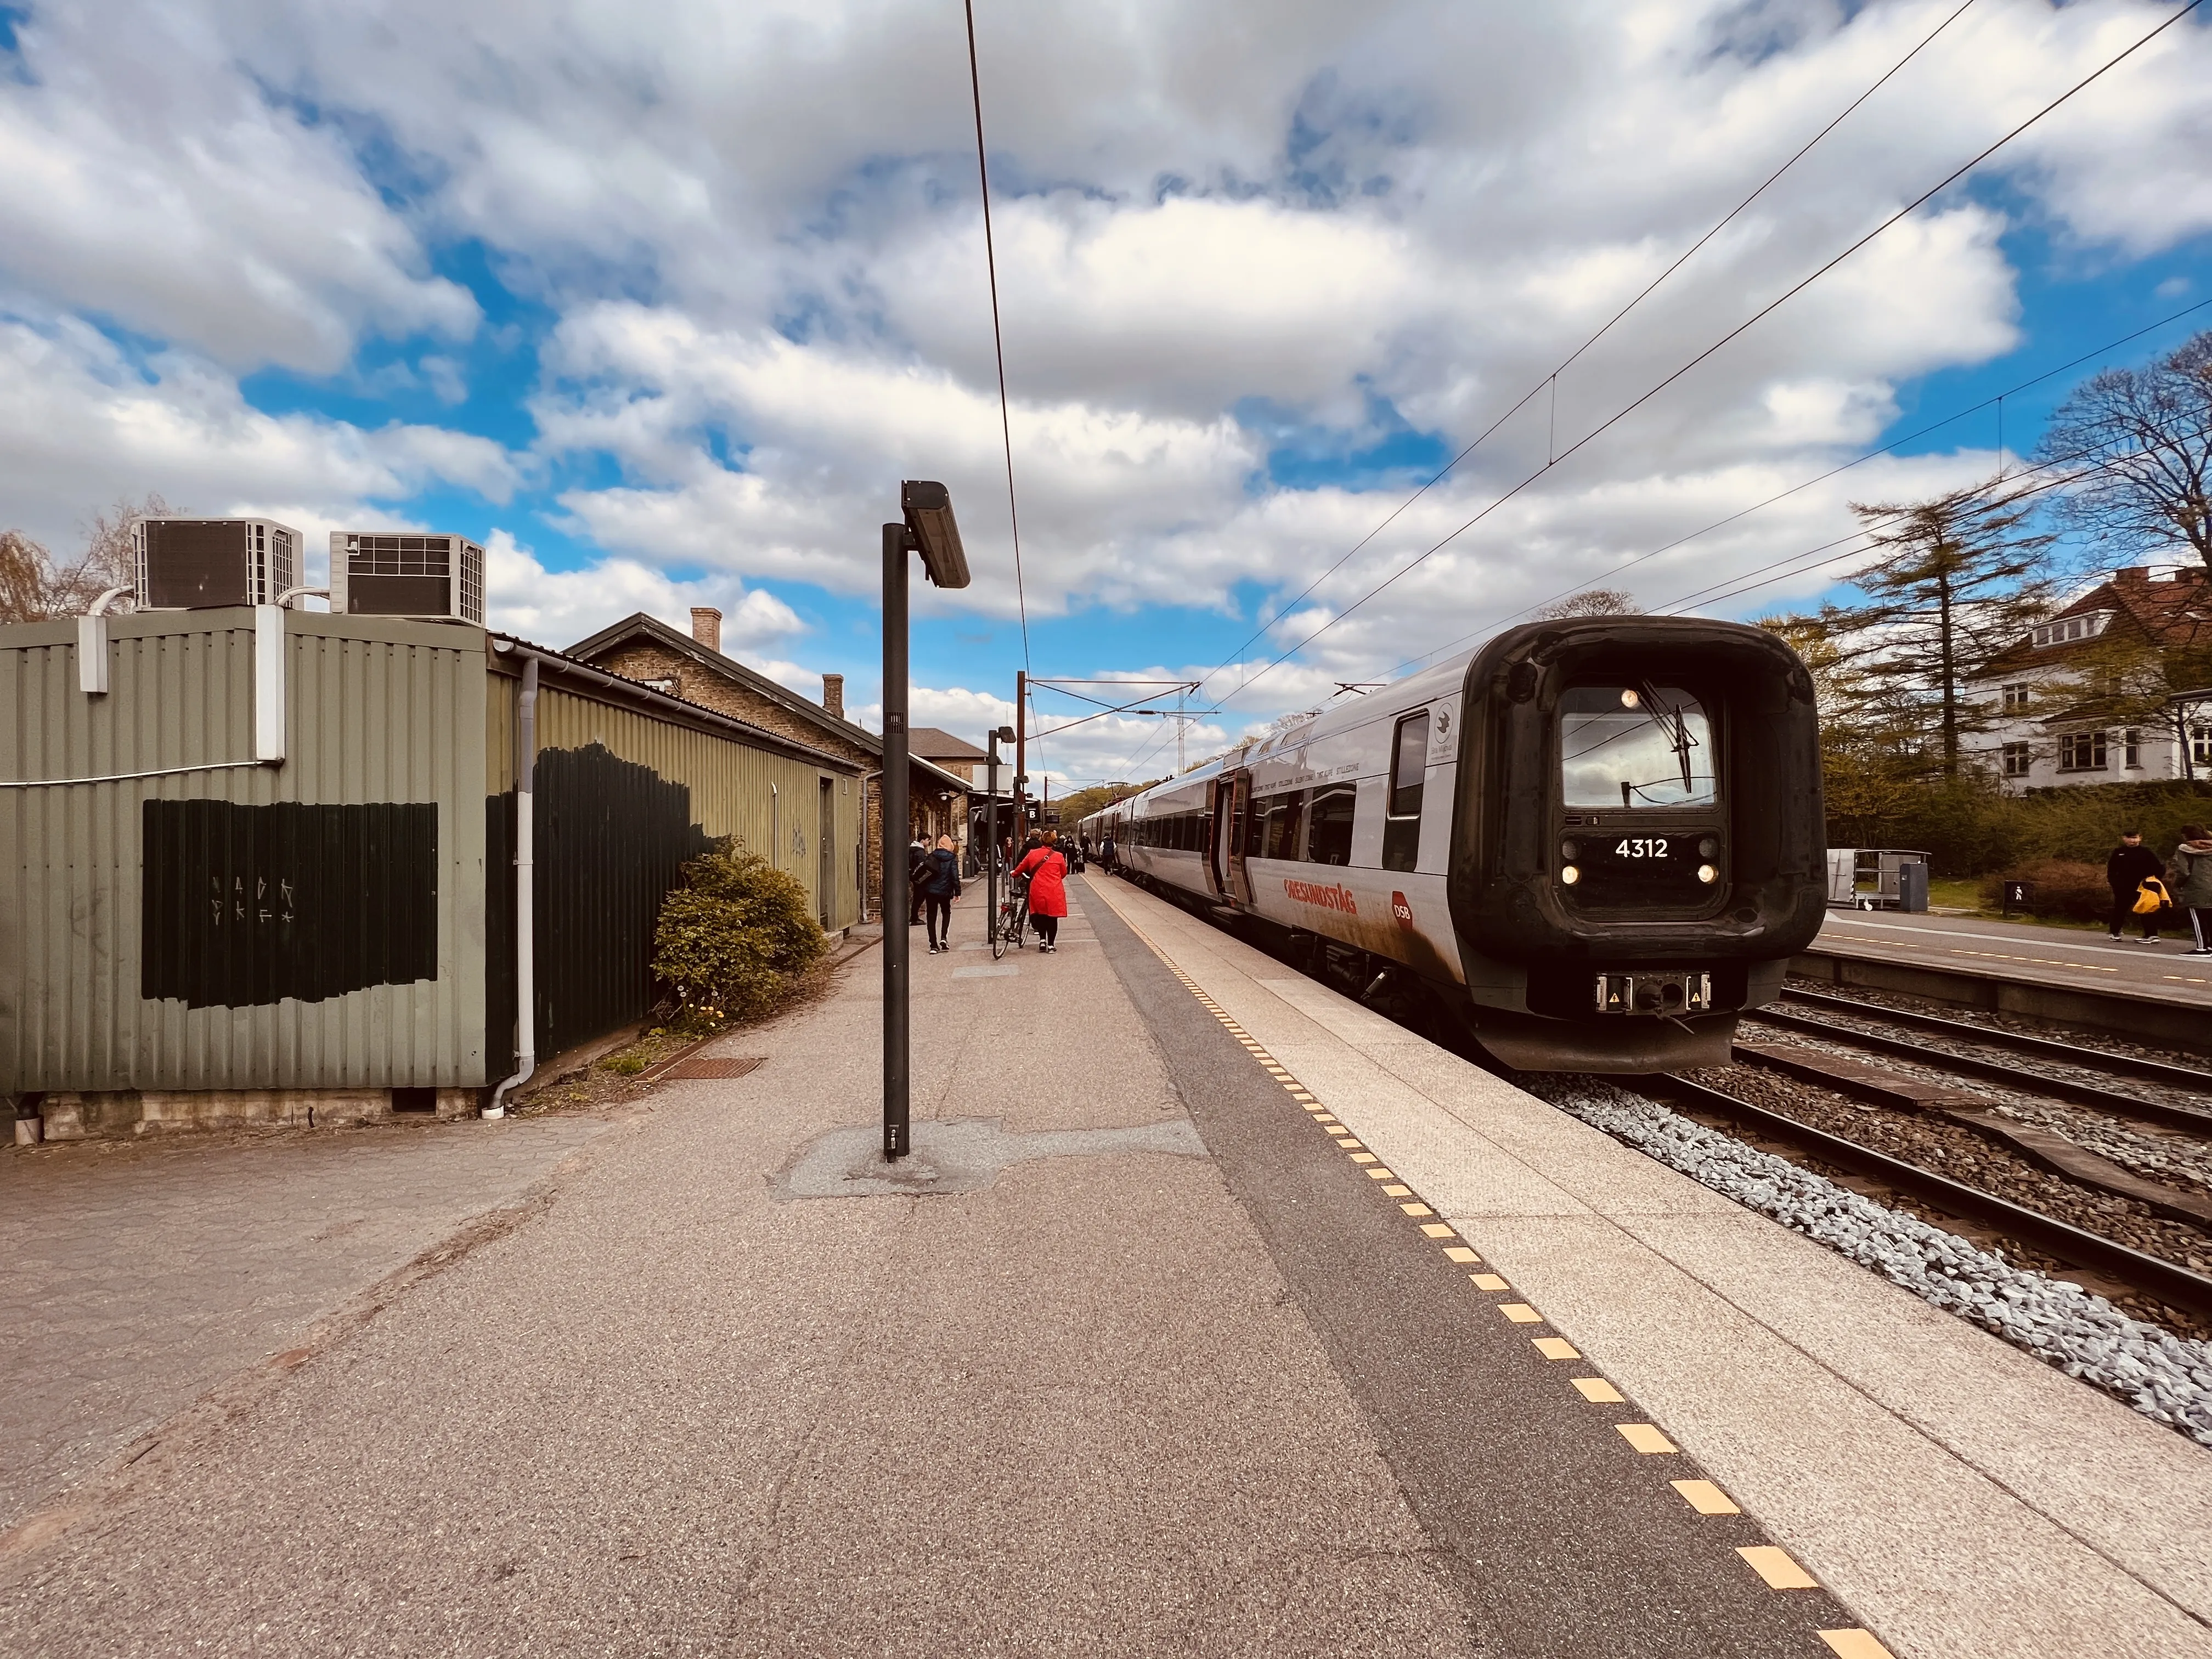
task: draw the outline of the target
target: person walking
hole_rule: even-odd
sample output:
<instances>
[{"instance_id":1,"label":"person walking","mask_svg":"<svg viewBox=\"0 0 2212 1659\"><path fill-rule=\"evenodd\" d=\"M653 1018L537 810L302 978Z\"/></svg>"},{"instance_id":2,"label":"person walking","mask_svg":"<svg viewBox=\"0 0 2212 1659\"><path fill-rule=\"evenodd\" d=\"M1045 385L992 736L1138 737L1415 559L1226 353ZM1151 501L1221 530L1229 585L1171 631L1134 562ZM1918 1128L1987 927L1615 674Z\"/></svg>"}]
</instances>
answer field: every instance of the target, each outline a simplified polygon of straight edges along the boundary
<instances>
[{"instance_id":1,"label":"person walking","mask_svg":"<svg viewBox=\"0 0 2212 1659\"><path fill-rule=\"evenodd\" d=\"M909 927L922 925L924 903L923 878L930 848L927 840L918 835L910 843L908 850L910 913L908 920Z\"/></svg>"},{"instance_id":2,"label":"person walking","mask_svg":"<svg viewBox=\"0 0 2212 1659\"><path fill-rule=\"evenodd\" d=\"M2121 843L2107 858L2107 878L2113 901L2109 927L2110 938L2119 939L2127 919L2136 912L2135 908L2143 881L2163 876L2165 866L2154 850L2143 845L2140 830L2128 830L2122 834ZM2142 939L2154 942L2159 935L2159 910L2153 909L2140 915Z\"/></svg>"},{"instance_id":3,"label":"person walking","mask_svg":"<svg viewBox=\"0 0 2212 1659\"><path fill-rule=\"evenodd\" d=\"M1110 825L1106 830L1101 845L1099 855L1102 868L1110 874L1116 872L1117 860L1117 849Z\"/></svg>"},{"instance_id":4,"label":"person walking","mask_svg":"<svg viewBox=\"0 0 2212 1659\"><path fill-rule=\"evenodd\" d=\"M2193 947L2187 955L2212 955L2212 836L2203 824L2190 824L2184 827L2182 841L2167 868L2166 878L2174 903L2186 914L2193 931Z\"/></svg>"},{"instance_id":5,"label":"person walking","mask_svg":"<svg viewBox=\"0 0 2212 1659\"><path fill-rule=\"evenodd\" d=\"M962 892L958 856L950 835L939 836L936 848L927 854L917 885L925 898L930 953L950 951L950 922L951 901Z\"/></svg>"},{"instance_id":6,"label":"person walking","mask_svg":"<svg viewBox=\"0 0 2212 1659\"><path fill-rule=\"evenodd\" d=\"M1040 953L1055 953L1058 924L1067 914L1065 883L1067 862L1054 844L1056 836L1048 830L1015 869L1014 875L1029 878L1028 910L1030 923L1038 934ZM2208 866L2208 874L2212 876L2212 866Z\"/></svg>"}]
</instances>

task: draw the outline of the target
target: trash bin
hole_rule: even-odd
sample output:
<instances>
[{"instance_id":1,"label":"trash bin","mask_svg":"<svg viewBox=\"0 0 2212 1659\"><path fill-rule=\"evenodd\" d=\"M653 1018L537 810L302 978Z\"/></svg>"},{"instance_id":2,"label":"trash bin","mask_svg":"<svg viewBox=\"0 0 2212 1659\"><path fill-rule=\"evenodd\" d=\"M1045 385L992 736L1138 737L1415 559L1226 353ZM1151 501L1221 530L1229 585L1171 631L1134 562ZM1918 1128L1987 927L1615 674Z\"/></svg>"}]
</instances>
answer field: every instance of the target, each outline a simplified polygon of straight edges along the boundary
<instances>
[{"instance_id":1,"label":"trash bin","mask_svg":"<svg viewBox=\"0 0 2212 1659\"><path fill-rule=\"evenodd\" d=\"M1898 870L1899 909L1907 913L1927 913L1929 907L1929 866L1925 862L1913 861L1901 864Z\"/></svg>"}]
</instances>

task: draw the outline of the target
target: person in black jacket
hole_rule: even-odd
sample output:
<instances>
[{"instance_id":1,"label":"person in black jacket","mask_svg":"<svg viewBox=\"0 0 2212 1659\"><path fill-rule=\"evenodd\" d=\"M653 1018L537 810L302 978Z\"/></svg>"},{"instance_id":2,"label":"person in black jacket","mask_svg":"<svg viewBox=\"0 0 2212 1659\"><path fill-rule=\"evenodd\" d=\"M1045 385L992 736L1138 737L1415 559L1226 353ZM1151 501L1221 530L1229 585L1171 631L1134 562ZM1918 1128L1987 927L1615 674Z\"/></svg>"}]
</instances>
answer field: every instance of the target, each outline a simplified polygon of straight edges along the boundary
<instances>
[{"instance_id":1,"label":"person in black jacket","mask_svg":"<svg viewBox=\"0 0 2212 1659\"><path fill-rule=\"evenodd\" d=\"M952 900L962 892L958 858L950 835L939 836L936 846L924 859L917 884L927 908L930 953L950 951L950 912Z\"/></svg>"},{"instance_id":2,"label":"person in black jacket","mask_svg":"<svg viewBox=\"0 0 2212 1659\"><path fill-rule=\"evenodd\" d=\"M2165 864L2151 848L2144 846L2139 830L2123 833L2122 844L2109 854L2106 874L2114 902L2108 931L2112 939L2120 939L2124 921L2134 911L2141 884L2148 878L2163 877ZM2152 910L2141 915L2142 941L2148 942L2157 939L2159 911Z\"/></svg>"}]
</instances>

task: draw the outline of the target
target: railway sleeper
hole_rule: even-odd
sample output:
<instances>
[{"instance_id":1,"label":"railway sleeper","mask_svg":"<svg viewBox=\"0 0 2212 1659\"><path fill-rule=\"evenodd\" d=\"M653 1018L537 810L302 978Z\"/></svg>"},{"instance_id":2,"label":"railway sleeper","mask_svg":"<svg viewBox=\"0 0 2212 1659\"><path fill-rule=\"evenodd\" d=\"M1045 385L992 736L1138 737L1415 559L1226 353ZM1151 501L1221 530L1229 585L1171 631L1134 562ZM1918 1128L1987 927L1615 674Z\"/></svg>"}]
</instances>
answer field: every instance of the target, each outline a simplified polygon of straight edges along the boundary
<instances>
[{"instance_id":1,"label":"railway sleeper","mask_svg":"<svg viewBox=\"0 0 2212 1659\"><path fill-rule=\"evenodd\" d=\"M1733 1050L1739 1059L1875 1105L1939 1117L1971 1129L2007 1147L2038 1167L2107 1194L2136 1201L2160 1216L2212 1230L2212 1199L2144 1178L2055 1133L2012 1121L1994 1111L1984 1097L1906 1077L1836 1056L1771 1044L1737 1043Z\"/></svg>"}]
</instances>

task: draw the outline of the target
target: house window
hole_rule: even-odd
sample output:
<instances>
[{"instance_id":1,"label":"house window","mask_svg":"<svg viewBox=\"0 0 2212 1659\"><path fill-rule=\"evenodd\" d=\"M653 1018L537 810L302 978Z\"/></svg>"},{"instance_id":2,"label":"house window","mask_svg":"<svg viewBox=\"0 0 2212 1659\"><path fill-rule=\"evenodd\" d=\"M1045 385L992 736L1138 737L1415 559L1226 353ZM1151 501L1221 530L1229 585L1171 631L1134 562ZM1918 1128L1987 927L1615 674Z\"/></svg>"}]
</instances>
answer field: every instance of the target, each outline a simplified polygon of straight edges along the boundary
<instances>
[{"instance_id":1,"label":"house window","mask_svg":"<svg viewBox=\"0 0 2212 1659\"><path fill-rule=\"evenodd\" d=\"M2140 732L2135 728L2127 728L2123 735L2124 746L2124 766L2129 769L2138 769L2141 764L2139 755L2140 744Z\"/></svg>"},{"instance_id":2,"label":"house window","mask_svg":"<svg viewBox=\"0 0 2212 1659\"><path fill-rule=\"evenodd\" d=\"M2063 733L2059 739L2059 769L2062 772L2100 771L2108 769L2107 734L2102 731Z\"/></svg>"},{"instance_id":3,"label":"house window","mask_svg":"<svg viewBox=\"0 0 2212 1659\"><path fill-rule=\"evenodd\" d=\"M2212 766L2212 726L2195 725L2191 727L2191 751L2192 762L2197 765Z\"/></svg>"},{"instance_id":4,"label":"house window","mask_svg":"<svg viewBox=\"0 0 2212 1659\"><path fill-rule=\"evenodd\" d=\"M2020 778L2028 775L2032 763L2031 745L2026 743L2008 743L2002 745L2002 755L2003 775L2008 778Z\"/></svg>"},{"instance_id":5,"label":"house window","mask_svg":"<svg viewBox=\"0 0 2212 1659\"><path fill-rule=\"evenodd\" d=\"M2059 619L2034 627L2032 631L2033 644L2038 647L2068 643L2096 637L2103 632L2112 616L2112 612L2094 612Z\"/></svg>"},{"instance_id":6,"label":"house window","mask_svg":"<svg viewBox=\"0 0 2212 1659\"><path fill-rule=\"evenodd\" d=\"M2008 714L2021 712L2027 709L2030 700L2030 686L2026 684L2014 684L2002 687L2002 705L2004 711Z\"/></svg>"}]
</instances>

